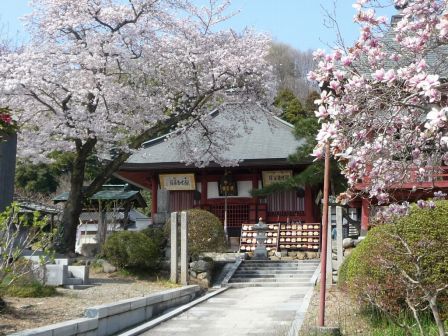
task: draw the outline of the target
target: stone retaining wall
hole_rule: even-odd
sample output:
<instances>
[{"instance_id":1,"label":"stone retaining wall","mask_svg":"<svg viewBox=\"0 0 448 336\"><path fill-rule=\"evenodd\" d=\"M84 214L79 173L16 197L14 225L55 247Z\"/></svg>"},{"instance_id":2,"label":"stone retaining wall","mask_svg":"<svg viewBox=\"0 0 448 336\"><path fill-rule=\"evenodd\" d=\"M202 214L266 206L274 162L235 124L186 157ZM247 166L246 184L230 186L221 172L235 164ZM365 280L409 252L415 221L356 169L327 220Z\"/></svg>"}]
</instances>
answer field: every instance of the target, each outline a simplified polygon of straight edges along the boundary
<instances>
[{"instance_id":1,"label":"stone retaining wall","mask_svg":"<svg viewBox=\"0 0 448 336\"><path fill-rule=\"evenodd\" d=\"M85 311L85 318L67 321L39 328L22 331L9 335L12 336L107 336L112 335L130 328L161 314L167 310L187 303L195 299L200 294L200 286L193 285L169 290L141 297L124 300L112 304L108 304L87 308Z\"/></svg>"}]
</instances>

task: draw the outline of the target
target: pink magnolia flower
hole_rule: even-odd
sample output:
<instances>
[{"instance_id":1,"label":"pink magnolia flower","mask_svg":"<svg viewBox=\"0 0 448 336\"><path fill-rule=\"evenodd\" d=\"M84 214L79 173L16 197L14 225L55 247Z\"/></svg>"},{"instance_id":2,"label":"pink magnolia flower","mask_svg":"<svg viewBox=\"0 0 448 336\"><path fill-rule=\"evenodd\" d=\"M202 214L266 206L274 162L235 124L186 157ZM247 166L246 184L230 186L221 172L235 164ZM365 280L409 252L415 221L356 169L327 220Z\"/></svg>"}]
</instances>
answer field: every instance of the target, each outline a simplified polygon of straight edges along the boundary
<instances>
[{"instance_id":1,"label":"pink magnolia flower","mask_svg":"<svg viewBox=\"0 0 448 336\"><path fill-rule=\"evenodd\" d=\"M371 76L377 81L383 81L384 79L385 74L385 70L382 68L380 69L375 71L375 73Z\"/></svg>"},{"instance_id":2,"label":"pink magnolia flower","mask_svg":"<svg viewBox=\"0 0 448 336\"><path fill-rule=\"evenodd\" d=\"M10 115L6 114L0 114L0 121L1 121L7 124L11 124L12 122L12 117Z\"/></svg>"}]
</instances>

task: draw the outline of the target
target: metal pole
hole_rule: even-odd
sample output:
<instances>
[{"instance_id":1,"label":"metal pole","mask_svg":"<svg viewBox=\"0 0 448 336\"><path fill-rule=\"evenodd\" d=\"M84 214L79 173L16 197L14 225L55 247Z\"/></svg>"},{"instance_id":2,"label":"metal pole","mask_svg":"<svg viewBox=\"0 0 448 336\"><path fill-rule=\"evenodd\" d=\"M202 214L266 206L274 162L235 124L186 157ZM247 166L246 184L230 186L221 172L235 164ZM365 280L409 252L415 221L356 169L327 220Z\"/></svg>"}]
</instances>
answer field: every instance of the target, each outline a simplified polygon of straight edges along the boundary
<instances>
[{"instance_id":1,"label":"metal pole","mask_svg":"<svg viewBox=\"0 0 448 336\"><path fill-rule=\"evenodd\" d=\"M323 205L322 226L322 234L321 257L321 267L320 290L319 312L318 319L318 326L324 327L325 322L325 307L326 281L327 271L326 267L327 261L327 256L328 214L329 187L330 171L330 145L329 140L326 144L325 153L324 185Z\"/></svg>"}]
</instances>

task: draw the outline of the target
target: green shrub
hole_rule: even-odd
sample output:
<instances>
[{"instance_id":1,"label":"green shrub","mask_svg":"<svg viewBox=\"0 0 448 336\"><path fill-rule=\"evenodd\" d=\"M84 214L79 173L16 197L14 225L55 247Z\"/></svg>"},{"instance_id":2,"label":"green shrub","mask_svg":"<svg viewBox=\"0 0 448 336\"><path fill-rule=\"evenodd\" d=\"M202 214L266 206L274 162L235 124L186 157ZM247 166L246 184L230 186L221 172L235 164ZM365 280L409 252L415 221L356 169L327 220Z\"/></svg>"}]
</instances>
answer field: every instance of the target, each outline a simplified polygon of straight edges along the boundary
<instances>
[{"instance_id":1,"label":"green shrub","mask_svg":"<svg viewBox=\"0 0 448 336\"><path fill-rule=\"evenodd\" d=\"M226 250L226 245L223 225L215 215L207 211L199 209L191 209L187 211L188 225L188 246L190 255L195 258L202 252L222 252ZM170 220L168 220L165 227L165 233L169 238L170 232Z\"/></svg>"},{"instance_id":2,"label":"green shrub","mask_svg":"<svg viewBox=\"0 0 448 336\"><path fill-rule=\"evenodd\" d=\"M412 205L409 215L396 219L393 223L381 225L370 230L367 236L344 262L341 267L339 277L340 284L352 294L366 304L374 306L396 322L403 325L412 314L411 304L420 310L430 311L428 307L429 303L428 296L436 293L437 289L443 288L448 282L448 201L438 201L434 209L425 208L421 209ZM447 300L448 296L447 289L440 291L437 297L437 306L443 320L447 318L448 308Z\"/></svg>"},{"instance_id":3,"label":"green shrub","mask_svg":"<svg viewBox=\"0 0 448 336\"><path fill-rule=\"evenodd\" d=\"M142 232L121 231L110 235L103 246L103 253L106 259L116 266L122 268L138 268L153 269L158 268L162 252L159 245Z\"/></svg>"},{"instance_id":4,"label":"green shrub","mask_svg":"<svg viewBox=\"0 0 448 336\"><path fill-rule=\"evenodd\" d=\"M55 287L51 286L44 285L38 281L32 278L28 277L22 277L14 282L10 285L5 285L6 281L0 285L0 296L5 296L25 298L31 298L46 297L55 295L56 291Z\"/></svg>"},{"instance_id":5,"label":"green shrub","mask_svg":"<svg viewBox=\"0 0 448 336\"><path fill-rule=\"evenodd\" d=\"M167 240L164 233L163 229L159 227L148 227L140 232L144 234L156 244L157 244L162 251L166 246L167 244Z\"/></svg>"}]
</instances>

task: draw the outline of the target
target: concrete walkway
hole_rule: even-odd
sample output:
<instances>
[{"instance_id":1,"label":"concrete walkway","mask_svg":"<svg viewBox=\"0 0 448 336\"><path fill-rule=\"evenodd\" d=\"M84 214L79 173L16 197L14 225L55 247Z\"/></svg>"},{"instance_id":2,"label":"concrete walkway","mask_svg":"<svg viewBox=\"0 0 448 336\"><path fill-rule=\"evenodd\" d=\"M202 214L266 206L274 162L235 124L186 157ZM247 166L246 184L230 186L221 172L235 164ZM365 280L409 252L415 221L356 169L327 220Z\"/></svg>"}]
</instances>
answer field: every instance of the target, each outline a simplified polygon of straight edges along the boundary
<instances>
[{"instance_id":1,"label":"concrete walkway","mask_svg":"<svg viewBox=\"0 0 448 336\"><path fill-rule=\"evenodd\" d=\"M192 308L178 316L155 327L142 334L150 336L186 335L193 336L231 336L248 335L297 336L313 291L313 285L298 287L262 287L232 288Z\"/></svg>"}]
</instances>

